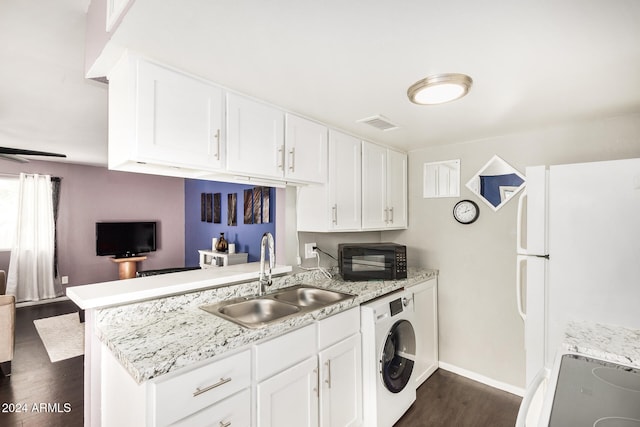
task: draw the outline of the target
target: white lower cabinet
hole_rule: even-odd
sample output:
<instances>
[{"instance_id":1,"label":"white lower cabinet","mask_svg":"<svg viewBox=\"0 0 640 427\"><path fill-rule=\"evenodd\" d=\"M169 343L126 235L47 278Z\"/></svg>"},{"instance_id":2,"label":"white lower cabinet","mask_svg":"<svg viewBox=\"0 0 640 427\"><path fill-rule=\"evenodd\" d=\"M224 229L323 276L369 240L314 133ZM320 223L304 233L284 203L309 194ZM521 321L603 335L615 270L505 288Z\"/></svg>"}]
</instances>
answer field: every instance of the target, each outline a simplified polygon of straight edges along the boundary
<instances>
[{"instance_id":1,"label":"white lower cabinet","mask_svg":"<svg viewBox=\"0 0 640 427\"><path fill-rule=\"evenodd\" d=\"M418 387L430 376L438 369L438 321L437 298L437 279L434 278L407 288L413 293L414 305L416 320L416 351L417 357L414 368L416 372L415 379L415 386Z\"/></svg>"},{"instance_id":2,"label":"white lower cabinet","mask_svg":"<svg viewBox=\"0 0 640 427\"><path fill-rule=\"evenodd\" d=\"M247 389L234 395L181 420L170 425L173 427L209 427L207 426L221 427L225 426L230 427L251 427L251 411L247 409L251 407L251 396L250 389Z\"/></svg>"},{"instance_id":3,"label":"white lower cabinet","mask_svg":"<svg viewBox=\"0 0 640 427\"><path fill-rule=\"evenodd\" d=\"M361 345L360 332L324 350L319 353L320 377L320 425L324 427L331 426L354 426L362 424L362 394Z\"/></svg>"},{"instance_id":4,"label":"white lower cabinet","mask_svg":"<svg viewBox=\"0 0 640 427\"><path fill-rule=\"evenodd\" d=\"M360 323L359 306L320 321L315 324L282 336L268 342L256 345L256 375L259 381L256 387L257 415L257 427L304 426L341 427L362 425L362 389ZM262 379L267 368L266 360L270 360L270 373L276 365L280 371L271 377ZM302 349L313 352L311 356L301 361L301 357L310 356ZM289 359L289 367L283 366L281 360ZM312 335L314 344L309 345L309 339Z\"/></svg>"},{"instance_id":5,"label":"white lower cabinet","mask_svg":"<svg viewBox=\"0 0 640 427\"><path fill-rule=\"evenodd\" d=\"M316 357L312 357L262 382L257 385L257 418L259 427L296 427L307 426L311 427L318 426L318 373Z\"/></svg>"},{"instance_id":6,"label":"white lower cabinet","mask_svg":"<svg viewBox=\"0 0 640 427\"><path fill-rule=\"evenodd\" d=\"M245 351L179 375L152 382L149 386L149 394L153 418L153 425L160 426L170 425L175 422L191 416L206 408L211 407L207 412L221 418L240 415L237 411L237 406L235 413L230 412L233 406L228 403L217 405L222 400L242 390L248 390L251 383L250 366L251 354L250 350ZM211 425L194 423L189 426ZM245 399L243 404L250 404L250 399Z\"/></svg>"},{"instance_id":7,"label":"white lower cabinet","mask_svg":"<svg viewBox=\"0 0 640 427\"><path fill-rule=\"evenodd\" d=\"M175 426L192 427L208 426L275 427L344 427L362 425L362 387L360 321L360 307L353 308L268 340L247 346L225 357L218 358L212 362L201 362L194 368L186 368L160 376L138 385L106 346L101 345L100 426L105 427Z\"/></svg>"}]
</instances>

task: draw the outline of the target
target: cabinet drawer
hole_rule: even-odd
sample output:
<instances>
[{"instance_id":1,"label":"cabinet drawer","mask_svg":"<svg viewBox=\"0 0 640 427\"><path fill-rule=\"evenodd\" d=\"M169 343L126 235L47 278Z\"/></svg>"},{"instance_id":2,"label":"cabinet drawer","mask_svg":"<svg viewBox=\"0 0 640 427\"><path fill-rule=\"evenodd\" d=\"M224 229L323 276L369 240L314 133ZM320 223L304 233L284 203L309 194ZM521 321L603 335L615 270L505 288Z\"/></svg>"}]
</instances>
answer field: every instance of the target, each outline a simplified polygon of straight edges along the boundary
<instances>
[{"instance_id":1,"label":"cabinet drawer","mask_svg":"<svg viewBox=\"0 0 640 427\"><path fill-rule=\"evenodd\" d=\"M173 427L192 427L217 426L251 427L251 396L250 389L246 389L235 395L204 409L197 413L181 420L171 425Z\"/></svg>"},{"instance_id":2,"label":"cabinet drawer","mask_svg":"<svg viewBox=\"0 0 640 427\"><path fill-rule=\"evenodd\" d=\"M155 425L167 425L181 419L215 403L249 386L251 381L250 370L250 349L237 354L165 380L161 379L150 384L151 401L156 403L152 411Z\"/></svg>"},{"instance_id":3,"label":"cabinet drawer","mask_svg":"<svg viewBox=\"0 0 640 427\"><path fill-rule=\"evenodd\" d=\"M316 345L315 324L312 324L255 346L256 356L256 380L260 381L311 356L316 354Z\"/></svg>"},{"instance_id":4,"label":"cabinet drawer","mask_svg":"<svg viewBox=\"0 0 640 427\"><path fill-rule=\"evenodd\" d=\"M360 331L360 307L355 307L322 320L318 323L319 348L322 349L340 341Z\"/></svg>"}]
</instances>

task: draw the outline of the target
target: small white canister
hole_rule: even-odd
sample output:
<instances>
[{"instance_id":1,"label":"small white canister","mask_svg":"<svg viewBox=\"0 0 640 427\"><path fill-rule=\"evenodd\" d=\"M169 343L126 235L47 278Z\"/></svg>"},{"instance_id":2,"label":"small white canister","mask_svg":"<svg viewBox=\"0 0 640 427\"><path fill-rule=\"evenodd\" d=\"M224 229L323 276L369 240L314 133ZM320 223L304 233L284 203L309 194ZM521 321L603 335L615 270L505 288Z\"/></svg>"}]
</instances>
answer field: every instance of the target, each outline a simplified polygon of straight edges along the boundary
<instances>
[{"instance_id":1,"label":"small white canister","mask_svg":"<svg viewBox=\"0 0 640 427\"><path fill-rule=\"evenodd\" d=\"M235 252L235 244L233 243L229 243L228 246L228 253L230 254L234 254Z\"/></svg>"},{"instance_id":2,"label":"small white canister","mask_svg":"<svg viewBox=\"0 0 640 427\"><path fill-rule=\"evenodd\" d=\"M212 251L216 251L216 247L218 240L218 238L214 238L216 237L212 238Z\"/></svg>"}]
</instances>

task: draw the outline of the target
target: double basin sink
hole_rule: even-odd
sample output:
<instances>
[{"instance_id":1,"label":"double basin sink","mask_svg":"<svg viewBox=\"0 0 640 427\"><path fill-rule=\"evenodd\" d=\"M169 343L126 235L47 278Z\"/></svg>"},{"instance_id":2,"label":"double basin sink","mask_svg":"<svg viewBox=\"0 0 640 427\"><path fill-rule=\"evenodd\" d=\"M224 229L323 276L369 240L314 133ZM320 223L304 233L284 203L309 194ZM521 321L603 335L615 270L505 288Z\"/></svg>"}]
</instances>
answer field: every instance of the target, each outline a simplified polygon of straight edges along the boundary
<instances>
[{"instance_id":1,"label":"double basin sink","mask_svg":"<svg viewBox=\"0 0 640 427\"><path fill-rule=\"evenodd\" d=\"M253 329L263 327L275 322L322 308L347 299L354 298L354 295L319 288L307 285L296 285L262 296L237 298L213 304L206 305L199 307L208 312L245 327Z\"/></svg>"}]
</instances>

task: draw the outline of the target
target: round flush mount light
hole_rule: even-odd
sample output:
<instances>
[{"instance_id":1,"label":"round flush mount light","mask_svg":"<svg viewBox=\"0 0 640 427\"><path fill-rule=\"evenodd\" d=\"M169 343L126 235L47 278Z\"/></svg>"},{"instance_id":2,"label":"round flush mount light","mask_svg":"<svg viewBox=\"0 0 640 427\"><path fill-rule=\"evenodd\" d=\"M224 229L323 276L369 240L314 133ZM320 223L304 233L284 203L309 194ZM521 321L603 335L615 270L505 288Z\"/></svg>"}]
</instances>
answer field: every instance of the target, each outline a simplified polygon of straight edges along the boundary
<instances>
[{"instance_id":1,"label":"round flush mount light","mask_svg":"<svg viewBox=\"0 0 640 427\"><path fill-rule=\"evenodd\" d=\"M461 98L467 94L473 82L471 78L465 74L451 73L433 75L419 81L414 84L408 89L407 94L412 103L424 105L430 105L446 103Z\"/></svg>"}]
</instances>

